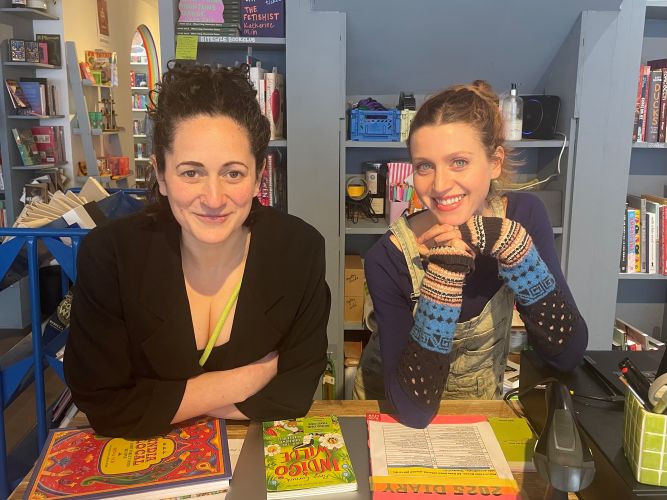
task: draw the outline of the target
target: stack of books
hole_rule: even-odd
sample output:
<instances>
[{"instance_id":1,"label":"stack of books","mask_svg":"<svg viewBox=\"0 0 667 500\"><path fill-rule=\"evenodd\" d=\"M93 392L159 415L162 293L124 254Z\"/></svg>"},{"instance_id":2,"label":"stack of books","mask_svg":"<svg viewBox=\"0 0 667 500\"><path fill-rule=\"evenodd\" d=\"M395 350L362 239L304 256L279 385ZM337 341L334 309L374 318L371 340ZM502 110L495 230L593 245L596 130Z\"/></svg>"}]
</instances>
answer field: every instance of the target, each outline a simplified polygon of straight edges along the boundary
<instances>
[{"instance_id":1,"label":"stack of books","mask_svg":"<svg viewBox=\"0 0 667 500\"><path fill-rule=\"evenodd\" d=\"M217 9L206 9L211 6L211 1L201 0L180 0L179 5L180 15L176 30L176 35L219 36L240 36L241 32L241 13L240 0L224 0L215 4L223 3L224 9L221 11Z\"/></svg>"}]
</instances>

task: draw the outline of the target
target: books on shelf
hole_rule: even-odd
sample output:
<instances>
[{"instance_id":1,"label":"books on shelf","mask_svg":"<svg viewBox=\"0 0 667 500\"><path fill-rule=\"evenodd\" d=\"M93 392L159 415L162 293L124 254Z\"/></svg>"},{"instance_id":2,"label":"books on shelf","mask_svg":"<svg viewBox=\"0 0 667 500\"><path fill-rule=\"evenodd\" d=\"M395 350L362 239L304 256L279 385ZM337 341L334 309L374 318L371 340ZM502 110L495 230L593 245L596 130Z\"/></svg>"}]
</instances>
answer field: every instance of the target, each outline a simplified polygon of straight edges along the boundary
<instances>
[{"instance_id":1,"label":"books on shelf","mask_svg":"<svg viewBox=\"0 0 667 500\"><path fill-rule=\"evenodd\" d=\"M289 498L329 493L339 493L357 490L357 481L337 417L333 416L306 417L289 420L262 422L267 499Z\"/></svg>"},{"instance_id":2,"label":"books on shelf","mask_svg":"<svg viewBox=\"0 0 667 500\"><path fill-rule=\"evenodd\" d=\"M280 38L285 37L285 0L262 1L258 2L254 0L241 0L242 18L242 36L265 37L275 37Z\"/></svg>"},{"instance_id":3,"label":"books on shelf","mask_svg":"<svg viewBox=\"0 0 667 500\"><path fill-rule=\"evenodd\" d=\"M176 35L216 36L239 36L241 32L241 15L240 0L224 0L216 2L220 8L212 8L210 0L179 0L179 18L176 27Z\"/></svg>"},{"instance_id":4,"label":"books on shelf","mask_svg":"<svg viewBox=\"0 0 667 500\"><path fill-rule=\"evenodd\" d=\"M87 63L94 81L100 85L107 86L118 86L117 61L117 57L116 52L95 49L97 50L85 50L85 62Z\"/></svg>"},{"instance_id":5,"label":"books on shelf","mask_svg":"<svg viewBox=\"0 0 667 500\"><path fill-rule=\"evenodd\" d=\"M49 82L46 78L21 77L18 81L13 79L5 79L5 85L12 105L17 114L25 115L48 116L58 114L58 94L57 87Z\"/></svg>"},{"instance_id":6,"label":"books on shelf","mask_svg":"<svg viewBox=\"0 0 667 500\"><path fill-rule=\"evenodd\" d=\"M665 344L630 324L620 318L615 318L612 341L612 349L637 351L656 350L663 348Z\"/></svg>"},{"instance_id":7,"label":"books on shelf","mask_svg":"<svg viewBox=\"0 0 667 500\"><path fill-rule=\"evenodd\" d=\"M667 198L645 194L639 195L628 195L623 220L619 272L629 274L638 273L667 275Z\"/></svg>"},{"instance_id":8,"label":"books on shelf","mask_svg":"<svg viewBox=\"0 0 667 500\"><path fill-rule=\"evenodd\" d=\"M58 164L65 161L64 133L62 126L37 126L30 128L11 129L23 164L25 166Z\"/></svg>"},{"instance_id":9,"label":"books on shelf","mask_svg":"<svg viewBox=\"0 0 667 500\"><path fill-rule=\"evenodd\" d=\"M371 489L374 500L387 500L397 498L406 498L406 494L419 498L433 495L439 497L476 494L501 499L520 499L518 488L503 452L491 426L484 415L438 416L424 429L417 429L404 426L389 415L378 413L368 413L367 420L370 453Z\"/></svg>"},{"instance_id":10,"label":"books on shelf","mask_svg":"<svg viewBox=\"0 0 667 500\"><path fill-rule=\"evenodd\" d=\"M286 174L286 166L280 161L280 156L276 151L268 153L266 161L266 166L262 171L258 196L257 196L260 203L265 206L270 206L285 212L287 211Z\"/></svg>"},{"instance_id":11,"label":"books on shelf","mask_svg":"<svg viewBox=\"0 0 667 500\"><path fill-rule=\"evenodd\" d=\"M48 56L48 64L60 67L62 63L61 50L61 39L59 34L36 34L35 38L37 42L46 44Z\"/></svg>"},{"instance_id":12,"label":"books on shelf","mask_svg":"<svg viewBox=\"0 0 667 500\"><path fill-rule=\"evenodd\" d=\"M78 497L90 499L117 497L126 498L157 499L201 494L227 490L231 476L231 469L225 423L223 419L204 418L177 424L169 434L148 439L131 440L105 437L96 434L91 428L51 430L35 467L26 491L26 498L65 498ZM68 481L61 481L65 475Z\"/></svg>"}]
</instances>

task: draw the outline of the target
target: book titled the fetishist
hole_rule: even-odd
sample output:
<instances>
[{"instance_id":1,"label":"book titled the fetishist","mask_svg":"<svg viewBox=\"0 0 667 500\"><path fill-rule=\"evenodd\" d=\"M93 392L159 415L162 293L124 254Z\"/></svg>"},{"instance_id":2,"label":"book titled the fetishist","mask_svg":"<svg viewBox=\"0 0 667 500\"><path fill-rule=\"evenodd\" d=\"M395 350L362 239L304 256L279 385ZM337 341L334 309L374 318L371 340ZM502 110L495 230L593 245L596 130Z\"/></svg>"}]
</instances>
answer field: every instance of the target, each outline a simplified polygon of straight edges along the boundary
<instances>
[{"instance_id":1,"label":"book titled the fetishist","mask_svg":"<svg viewBox=\"0 0 667 500\"><path fill-rule=\"evenodd\" d=\"M232 475L224 420L209 418L188 421L175 427L166 435L149 439L131 440L98 436L91 428L52 430L35 467L23 499L75 498L79 499L120 498L162 499L170 497L192 496L227 489Z\"/></svg>"},{"instance_id":2,"label":"book titled the fetishist","mask_svg":"<svg viewBox=\"0 0 667 500\"><path fill-rule=\"evenodd\" d=\"M274 499L353 491L357 489L356 478L337 417L332 415L321 417L307 417L290 420L271 421L262 423L266 479L267 499Z\"/></svg>"}]
</instances>

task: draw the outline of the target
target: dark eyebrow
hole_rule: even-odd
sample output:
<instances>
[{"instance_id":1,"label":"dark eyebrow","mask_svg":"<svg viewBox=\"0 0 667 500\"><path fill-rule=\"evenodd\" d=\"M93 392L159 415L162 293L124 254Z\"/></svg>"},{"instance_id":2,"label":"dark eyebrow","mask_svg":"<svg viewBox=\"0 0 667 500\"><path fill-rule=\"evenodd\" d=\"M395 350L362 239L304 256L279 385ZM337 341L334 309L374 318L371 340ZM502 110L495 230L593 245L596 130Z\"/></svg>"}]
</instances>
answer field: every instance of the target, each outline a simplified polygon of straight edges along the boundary
<instances>
[{"instance_id":1,"label":"dark eyebrow","mask_svg":"<svg viewBox=\"0 0 667 500\"><path fill-rule=\"evenodd\" d=\"M200 168L204 168L204 164L193 160L186 160L177 164L176 167L185 166L190 166ZM236 161L232 160L222 165L223 168L238 165L242 166L248 169L250 168L244 163L240 161Z\"/></svg>"}]
</instances>

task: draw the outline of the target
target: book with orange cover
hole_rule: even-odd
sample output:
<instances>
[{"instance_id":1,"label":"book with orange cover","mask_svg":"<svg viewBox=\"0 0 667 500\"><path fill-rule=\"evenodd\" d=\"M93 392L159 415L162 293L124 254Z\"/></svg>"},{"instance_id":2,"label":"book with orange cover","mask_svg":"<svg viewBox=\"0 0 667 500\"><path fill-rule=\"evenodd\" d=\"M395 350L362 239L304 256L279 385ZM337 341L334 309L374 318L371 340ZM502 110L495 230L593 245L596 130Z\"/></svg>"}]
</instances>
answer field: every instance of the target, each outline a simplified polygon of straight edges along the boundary
<instances>
[{"instance_id":1,"label":"book with orange cover","mask_svg":"<svg viewBox=\"0 0 667 500\"><path fill-rule=\"evenodd\" d=\"M189 496L227 489L232 475L224 420L212 418L203 418L185 422L174 427L168 434L148 439L131 440L105 437L96 434L91 428L61 429L51 430L40 457L34 468L24 499L38 499L75 498L79 499L122 498L161 499L169 497Z\"/></svg>"},{"instance_id":2,"label":"book with orange cover","mask_svg":"<svg viewBox=\"0 0 667 500\"><path fill-rule=\"evenodd\" d=\"M501 448L486 417L482 415L437 415L425 429L416 429L405 426L388 414L368 413L366 419L368 428L371 474L371 489L374 500L409 499L457 499L491 497L495 499L512 500L520 498L518 488Z\"/></svg>"}]
</instances>

